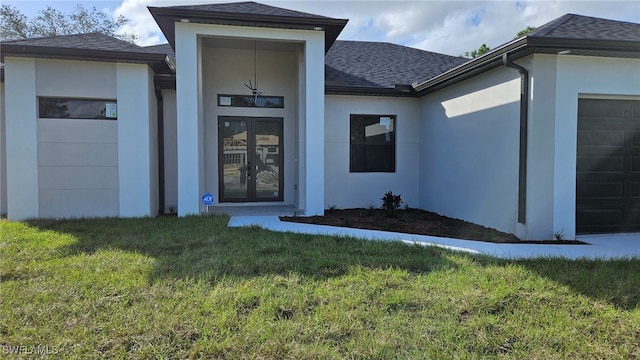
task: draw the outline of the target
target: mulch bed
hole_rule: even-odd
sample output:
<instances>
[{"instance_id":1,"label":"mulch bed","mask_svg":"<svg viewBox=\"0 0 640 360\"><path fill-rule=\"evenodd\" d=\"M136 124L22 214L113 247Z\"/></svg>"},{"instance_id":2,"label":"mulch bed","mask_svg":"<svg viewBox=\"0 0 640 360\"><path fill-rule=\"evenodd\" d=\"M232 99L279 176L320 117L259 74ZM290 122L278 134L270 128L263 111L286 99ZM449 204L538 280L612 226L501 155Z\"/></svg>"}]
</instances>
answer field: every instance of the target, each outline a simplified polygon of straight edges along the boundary
<instances>
[{"instance_id":1,"label":"mulch bed","mask_svg":"<svg viewBox=\"0 0 640 360\"><path fill-rule=\"evenodd\" d=\"M423 235L473 240L497 243L538 244L585 244L584 242L572 240L524 241L513 235L462 220L449 218L432 212L416 209L397 210L394 216L388 216L383 209L367 209L357 208L355 209L340 209L326 210L324 216L313 216L309 217L287 216L279 217L283 221L312 224L387 231Z\"/></svg>"}]
</instances>

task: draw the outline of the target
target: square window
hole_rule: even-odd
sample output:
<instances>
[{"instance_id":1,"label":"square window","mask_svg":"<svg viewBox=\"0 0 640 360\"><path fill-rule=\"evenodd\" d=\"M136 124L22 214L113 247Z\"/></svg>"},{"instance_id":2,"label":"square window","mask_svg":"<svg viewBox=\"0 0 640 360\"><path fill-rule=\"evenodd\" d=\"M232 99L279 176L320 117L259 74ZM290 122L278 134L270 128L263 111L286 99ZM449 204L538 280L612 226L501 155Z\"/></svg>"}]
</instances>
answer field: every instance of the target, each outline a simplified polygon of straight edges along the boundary
<instances>
[{"instance_id":1,"label":"square window","mask_svg":"<svg viewBox=\"0 0 640 360\"><path fill-rule=\"evenodd\" d=\"M350 172L395 172L395 115L352 115L350 117Z\"/></svg>"}]
</instances>

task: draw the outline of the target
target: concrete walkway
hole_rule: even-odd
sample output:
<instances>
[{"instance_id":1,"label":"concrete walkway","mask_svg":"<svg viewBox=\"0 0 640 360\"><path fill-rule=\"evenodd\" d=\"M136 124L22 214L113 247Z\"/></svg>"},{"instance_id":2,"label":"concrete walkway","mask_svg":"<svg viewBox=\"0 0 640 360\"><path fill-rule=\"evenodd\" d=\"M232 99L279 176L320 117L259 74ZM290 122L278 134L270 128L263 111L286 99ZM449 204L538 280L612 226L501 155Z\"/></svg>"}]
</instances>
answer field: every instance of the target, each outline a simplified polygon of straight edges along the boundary
<instances>
[{"instance_id":1,"label":"concrete walkway","mask_svg":"<svg viewBox=\"0 0 640 360\"><path fill-rule=\"evenodd\" d=\"M483 254L508 259L546 257L562 257L570 259L586 258L593 259L635 258L640 259L640 233L608 235L592 235L578 236L578 239L590 245L555 245L533 244L501 244L478 241L388 232L384 231L347 228L331 226L305 224L279 221L278 216L272 215L255 216L247 215L233 215L227 226L232 227L258 226L273 231L322 235L347 236L371 240L394 241L400 241L408 243L415 243L427 246L431 245L474 254Z\"/></svg>"}]
</instances>

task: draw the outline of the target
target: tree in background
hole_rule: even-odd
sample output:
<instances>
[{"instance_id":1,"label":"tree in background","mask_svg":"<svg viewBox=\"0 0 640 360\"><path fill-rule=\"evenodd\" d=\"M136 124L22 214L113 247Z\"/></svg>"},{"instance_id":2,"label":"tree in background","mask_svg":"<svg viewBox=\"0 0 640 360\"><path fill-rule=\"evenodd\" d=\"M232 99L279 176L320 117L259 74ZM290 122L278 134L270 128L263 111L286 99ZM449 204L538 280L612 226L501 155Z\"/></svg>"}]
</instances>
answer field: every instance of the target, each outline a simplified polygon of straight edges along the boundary
<instances>
[{"instance_id":1,"label":"tree in background","mask_svg":"<svg viewBox=\"0 0 640 360\"><path fill-rule=\"evenodd\" d=\"M94 8L87 9L78 3L73 13L66 14L50 6L40 11L36 17L30 19L13 6L5 5L0 5L0 40L14 40L30 38L98 32L126 41L133 43L137 42L138 36L131 33L116 34L117 30L128 23L128 19L121 15L114 20L109 18L107 14Z\"/></svg>"},{"instance_id":2,"label":"tree in background","mask_svg":"<svg viewBox=\"0 0 640 360\"><path fill-rule=\"evenodd\" d=\"M474 50L470 52L465 52L465 54L461 56L463 57L468 58L475 58L484 54L490 51L490 49L487 45L483 43L477 50Z\"/></svg>"},{"instance_id":3,"label":"tree in background","mask_svg":"<svg viewBox=\"0 0 640 360\"><path fill-rule=\"evenodd\" d=\"M469 58L475 58L484 54L490 51L491 50L486 44L482 44L477 50L474 50L470 52L466 52L460 57ZM536 28L537 27L527 26L528 27L518 32L514 39L516 39L529 33L535 30Z\"/></svg>"},{"instance_id":4,"label":"tree in background","mask_svg":"<svg viewBox=\"0 0 640 360\"><path fill-rule=\"evenodd\" d=\"M529 33L535 30L536 28L537 27L527 26L528 27L518 32L514 39L516 39Z\"/></svg>"}]
</instances>

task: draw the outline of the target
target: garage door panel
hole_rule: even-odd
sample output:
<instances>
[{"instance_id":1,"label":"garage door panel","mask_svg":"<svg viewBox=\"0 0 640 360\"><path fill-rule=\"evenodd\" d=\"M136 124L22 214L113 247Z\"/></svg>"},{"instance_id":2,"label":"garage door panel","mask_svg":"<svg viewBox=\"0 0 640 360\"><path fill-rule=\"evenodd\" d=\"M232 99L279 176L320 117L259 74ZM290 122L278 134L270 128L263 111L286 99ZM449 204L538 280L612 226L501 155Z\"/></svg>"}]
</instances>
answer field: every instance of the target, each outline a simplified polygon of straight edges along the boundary
<instances>
[{"instance_id":1,"label":"garage door panel","mask_svg":"<svg viewBox=\"0 0 640 360\"><path fill-rule=\"evenodd\" d=\"M38 177L39 179L39 189L118 189L119 184L118 179L118 167L104 167L76 166L70 167L56 166L52 167L48 166L40 166Z\"/></svg>"},{"instance_id":2,"label":"garage door panel","mask_svg":"<svg viewBox=\"0 0 640 360\"><path fill-rule=\"evenodd\" d=\"M640 203L638 202L636 202L636 206L634 208L631 212L630 221L632 226L639 226L640 224L640 209L637 208L640 207Z\"/></svg>"},{"instance_id":3,"label":"garage door panel","mask_svg":"<svg viewBox=\"0 0 640 360\"><path fill-rule=\"evenodd\" d=\"M633 180L632 182L631 180L631 185L630 194L632 199L640 199L640 180ZM636 206L638 206L637 202L636 201Z\"/></svg>"},{"instance_id":4,"label":"garage door panel","mask_svg":"<svg viewBox=\"0 0 640 360\"><path fill-rule=\"evenodd\" d=\"M583 223L592 226L601 226L606 225L614 226L622 224L623 220L623 212L619 209L591 209L589 210L581 210L580 212L581 218Z\"/></svg>"},{"instance_id":5,"label":"garage door panel","mask_svg":"<svg viewBox=\"0 0 640 360\"><path fill-rule=\"evenodd\" d=\"M635 148L640 148L640 129L636 128L631 136L632 140L632 146L637 147Z\"/></svg>"},{"instance_id":6,"label":"garage door panel","mask_svg":"<svg viewBox=\"0 0 640 360\"><path fill-rule=\"evenodd\" d=\"M47 218L92 217L105 217L118 216L119 210L118 190L75 190L40 190L39 209L40 213L40 217Z\"/></svg>"},{"instance_id":7,"label":"garage door panel","mask_svg":"<svg viewBox=\"0 0 640 360\"><path fill-rule=\"evenodd\" d=\"M624 157L619 154L610 154L612 155L592 156L584 156L577 159L576 169L580 172L613 172L622 173L624 170Z\"/></svg>"},{"instance_id":8,"label":"garage door panel","mask_svg":"<svg viewBox=\"0 0 640 360\"><path fill-rule=\"evenodd\" d=\"M38 161L40 166L118 166L118 148L117 144L88 143L38 143Z\"/></svg>"},{"instance_id":9,"label":"garage door panel","mask_svg":"<svg viewBox=\"0 0 640 360\"><path fill-rule=\"evenodd\" d=\"M623 131L592 130L589 130L580 132L578 140L581 146L586 146L606 147L614 149L620 146L623 146L625 141L625 132Z\"/></svg>"},{"instance_id":10,"label":"garage door panel","mask_svg":"<svg viewBox=\"0 0 640 360\"><path fill-rule=\"evenodd\" d=\"M583 119L588 119L592 118L599 119L616 117L614 118L623 118L625 111L629 109L630 105L625 103L625 100L584 99L580 99L578 112L578 116Z\"/></svg>"},{"instance_id":11,"label":"garage door panel","mask_svg":"<svg viewBox=\"0 0 640 360\"><path fill-rule=\"evenodd\" d=\"M640 174L640 156L634 156L636 155L632 156L631 164L631 168L630 170L631 172L637 174L635 175Z\"/></svg>"},{"instance_id":12,"label":"garage door panel","mask_svg":"<svg viewBox=\"0 0 640 360\"><path fill-rule=\"evenodd\" d=\"M577 196L582 199L600 199L604 198L615 199L622 199L624 195L624 181L619 181L617 182L581 182L577 187Z\"/></svg>"},{"instance_id":13,"label":"garage door panel","mask_svg":"<svg viewBox=\"0 0 640 360\"><path fill-rule=\"evenodd\" d=\"M640 101L579 99L576 176L576 232L581 233L631 232L640 230Z\"/></svg>"}]
</instances>

